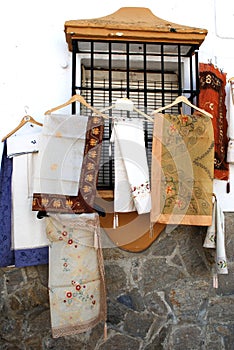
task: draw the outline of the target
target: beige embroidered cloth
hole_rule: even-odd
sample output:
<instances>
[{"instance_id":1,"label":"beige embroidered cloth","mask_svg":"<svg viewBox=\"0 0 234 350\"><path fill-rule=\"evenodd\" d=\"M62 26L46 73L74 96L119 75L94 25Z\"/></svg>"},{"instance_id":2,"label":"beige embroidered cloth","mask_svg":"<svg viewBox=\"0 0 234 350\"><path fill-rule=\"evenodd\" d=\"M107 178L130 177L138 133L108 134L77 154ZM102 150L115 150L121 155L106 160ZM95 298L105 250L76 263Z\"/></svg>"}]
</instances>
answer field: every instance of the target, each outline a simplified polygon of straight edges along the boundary
<instances>
[{"instance_id":1,"label":"beige embroidered cloth","mask_svg":"<svg viewBox=\"0 0 234 350\"><path fill-rule=\"evenodd\" d=\"M151 222L156 222L170 224L203 225L207 226L211 225L212 219L212 207L214 147L214 138L212 122L210 118L205 116L175 115L167 114L156 114L153 133L152 162L151 187L152 199Z\"/></svg>"},{"instance_id":2,"label":"beige embroidered cloth","mask_svg":"<svg viewBox=\"0 0 234 350\"><path fill-rule=\"evenodd\" d=\"M51 243L49 251L49 294L51 318L52 336L55 338L67 335L72 335L87 331L93 327L102 320L106 321L106 297L104 277L104 267L102 253L99 242L99 218L97 214L55 214L46 218L46 229L47 235Z\"/></svg>"}]
</instances>

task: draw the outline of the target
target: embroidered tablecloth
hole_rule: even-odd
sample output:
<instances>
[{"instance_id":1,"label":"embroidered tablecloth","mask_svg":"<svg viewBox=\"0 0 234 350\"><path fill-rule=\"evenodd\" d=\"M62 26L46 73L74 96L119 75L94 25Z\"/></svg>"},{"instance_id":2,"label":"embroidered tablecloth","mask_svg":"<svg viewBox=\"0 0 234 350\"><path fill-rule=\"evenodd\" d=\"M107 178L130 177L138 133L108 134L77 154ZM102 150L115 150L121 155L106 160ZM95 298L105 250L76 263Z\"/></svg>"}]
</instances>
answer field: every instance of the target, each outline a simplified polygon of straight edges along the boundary
<instances>
[{"instance_id":1,"label":"embroidered tablecloth","mask_svg":"<svg viewBox=\"0 0 234 350\"><path fill-rule=\"evenodd\" d=\"M42 149L39 148L39 155L41 158L38 168L38 177L36 181L33 197L32 210L53 212L70 213L90 213L94 211L93 206L96 194L96 185L101 153L101 146L103 134L103 118L95 116L81 118L86 120L85 129L74 128L70 121L72 121L81 127L84 123L79 121L80 116L60 116L57 128L49 131L54 134L53 143L50 139L50 135L46 137L49 146L41 145ZM54 169L57 174L50 183L54 182L51 189L45 192L41 191L37 191L40 186L40 167L44 168L43 175L44 181L46 177L46 170L48 167ZM63 147L63 139L65 139L67 146L67 150L70 154L66 163L71 164L74 171L72 178L68 179L70 172L66 168L63 177L61 173L64 166L64 160L67 156L64 151L60 154L59 150ZM63 185L67 182L73 183L72 187L75 192L71 195L64 190L69 186L61 187L61 179ZM58 128L65 123L66 127L66 137L63 137L63 132ZM71 134L71 142L67 144L67 139L70 132ZM79 142L79 137L84 138L85 143ZM57 186L58 191L53 192L52 188ZM50 142L54 144L53 148L50 147ZM49 163L45 163L45 159L49 159ZM54 152L58 155L54 159ZM56 150L56 144L59 144L57 151ZM79 131L76 136L75 130ZM57 172L58 167L61 171Z\"/></svg>"},{"instance_id":2,"label":"embroidered tablecloth","mask_svg":"<svg viewBox=\"0 0 234 350\"><path fill-rule=\"evenodd\" d=\"M205 116L173 115L169 114L156 114L153 133L152 162L151 187L152 197L152 202L151 221L169 224L211 225L212 217L212 203L213 181L214 140L212 123L210 118Z\"/></svg>"},{"instance_id":3,"label":"embroidered tablecloth","mask_svg":"<svg viewBox=\"0 0 234 350\"><path fill-rule=\"evenodd\" d=\"M97 214L54 214L46 219L46 232L51 243L49 251L49 293L51 317L52 334L55 338L60 336L71 335L87 331L101 321L106 321L106 297L104 275L104 267L102 253L99 241L99 218Z\"/></svg>"}]
</instances>

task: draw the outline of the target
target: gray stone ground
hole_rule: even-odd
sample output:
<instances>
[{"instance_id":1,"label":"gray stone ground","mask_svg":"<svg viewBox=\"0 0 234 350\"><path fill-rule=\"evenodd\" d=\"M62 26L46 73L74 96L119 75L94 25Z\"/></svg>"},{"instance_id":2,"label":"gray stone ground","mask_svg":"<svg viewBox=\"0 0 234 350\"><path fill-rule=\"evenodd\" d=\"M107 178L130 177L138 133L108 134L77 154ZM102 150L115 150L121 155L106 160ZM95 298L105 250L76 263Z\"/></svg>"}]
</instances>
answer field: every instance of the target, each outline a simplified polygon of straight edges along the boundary
<instances>
[{"instance_id":1,"label":"gray stone ground","mask_svg":"<svg viewBox=\"0 0 234 350\"><path fill-rule=\"evenodd\" d=\"M51 338L48 292L47 288L48 270L48 265L18 269L14 268L0 268L0 349L5 350L37 350L41 349L72 350L198 350L234 350L234 213L225 213L226 233L226 249L228 261L229 274L219 276L219 289L214 289L212 285L212 269L214 258L214 251L202 248L206 231L204 227L196 227L180 226L170 233L164 231L157 240L146 251L139 253L131 253L115 248L103 248L106 275L108 314L108 339L103 342L103 324L99 324L89 332L78 335L55 339Z\"/></svg>"}]
</instances>

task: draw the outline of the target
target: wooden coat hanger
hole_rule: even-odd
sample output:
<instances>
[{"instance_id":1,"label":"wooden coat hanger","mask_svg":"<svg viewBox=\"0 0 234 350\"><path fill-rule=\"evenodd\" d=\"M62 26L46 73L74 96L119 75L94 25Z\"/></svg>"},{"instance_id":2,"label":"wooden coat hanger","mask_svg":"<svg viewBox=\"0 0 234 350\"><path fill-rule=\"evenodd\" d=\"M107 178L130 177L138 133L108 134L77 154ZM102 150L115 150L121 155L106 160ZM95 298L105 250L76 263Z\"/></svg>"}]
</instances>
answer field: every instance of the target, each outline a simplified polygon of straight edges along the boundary
<instances>
[{"instance_id":1,"label":"wooden coat hanger","mask_svg":"<svg viewBox=\"0 0 234 350\"><path fill-rule=\"evenodd\" d=\"M185 96L180 96L176 98L174 102L163 107L157 109L152 112L152 115L154 115L166 109L168 109L172 107L177 104L182 103L184 103L194 109L198 111L204 115L209 117L212 118L213 118L212 114L204 110L199 108L191 103Z\"/></svg>"},{"instance_id":2,"label":"wooden coat hanger","mask_svg":"<svg viewBox=\"0 0 234 350\"><path fill-rule=\"evenodd\" d=\"M39 126L43 126L43 124L39 122L37 122L34 118L29 115L25 115L27 116L24 116L17 127L12 130L12 131L2 138L2 142L3 142L8 138L11 136L27 123L29 123L34 124Z\"/></svg>"},{"instance_id":3,"label":"wooden coat hanger","mask_svg":"<svg viewBox=\"0 0 234 350\"><path fill-rule=\"evenodd\" d=\"M143 117L147 119L151 122L154 122L154 119L149 116L142 111L138 109L134 106L134 104L130 99L126 98L121 98L117 100L116 103L102 110L102 112L112 109L116 108L117 109L122 105L121 111L122 110L131 111L131 110L136 112L143 116ZM131 109L128 109L129 106L131 106ZM126 105L126 109L125 107Z\"/></svg>"},{"instance_id":4,"label":"wooden coat hanger","mask_svg":"<svg viewBox=\"0 0 234 350\"><path fill-rule=\"evenodd\" d=\"M230 82L234 82L234 77L232 77L228 80L229 84Z\"/></svg>"},{"instance_id":5,"label":"wooden coat hanger","mask_svg":"<svg viewBox=\"0 0 234 350\"><path fill-rule=\"evenodd\" d=\"M108 116L104 115L102 112L97 109L93 107L88 103L87 102L81 95L77 94L75 95L74 95L66 102L45 112L45 115L49 115L57 110L58 110L67 106L72 103L77 102L79 102L85 106L89 109L93 111L95 114L100 115L105 118L108 118Z\"/></svg>"}]
</instances>

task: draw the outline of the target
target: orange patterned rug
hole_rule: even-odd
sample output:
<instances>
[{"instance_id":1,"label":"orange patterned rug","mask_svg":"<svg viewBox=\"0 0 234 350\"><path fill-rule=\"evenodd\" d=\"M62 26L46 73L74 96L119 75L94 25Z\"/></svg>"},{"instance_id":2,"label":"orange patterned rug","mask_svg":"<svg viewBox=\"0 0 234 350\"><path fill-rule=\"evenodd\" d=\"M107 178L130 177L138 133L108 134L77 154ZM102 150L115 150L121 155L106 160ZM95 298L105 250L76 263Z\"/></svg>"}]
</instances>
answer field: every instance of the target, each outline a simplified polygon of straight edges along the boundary
<instances>
[{"instance_id":1,"label":"orange patterned rug","mask_svg":"<svg viewBox=\"0 0 234 350\"><path fill-rule=\"evenodd\" d=\"M227 148L228 144L227 129L227 125L225 99L226 73L222 72L212 64L208 64L200 63L199 66L200 73L199 78L200 86L199 103L199 107L207 111L213 115L212 121L214 130L215 153L214 164L214 178L221 180L229 180L229 166L226 160Z\"/></svg>"}]
</instances>

